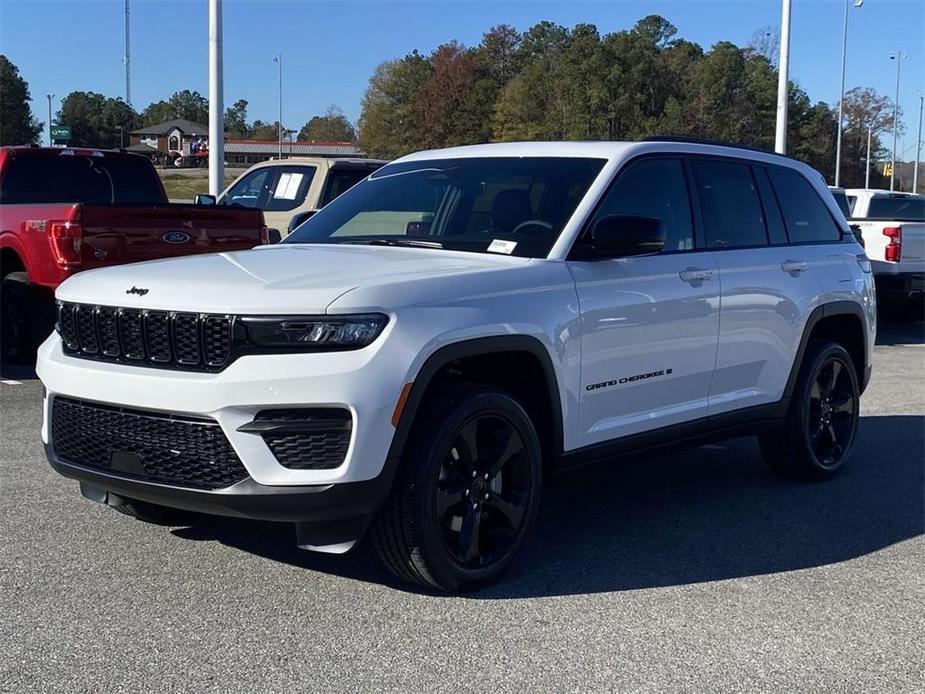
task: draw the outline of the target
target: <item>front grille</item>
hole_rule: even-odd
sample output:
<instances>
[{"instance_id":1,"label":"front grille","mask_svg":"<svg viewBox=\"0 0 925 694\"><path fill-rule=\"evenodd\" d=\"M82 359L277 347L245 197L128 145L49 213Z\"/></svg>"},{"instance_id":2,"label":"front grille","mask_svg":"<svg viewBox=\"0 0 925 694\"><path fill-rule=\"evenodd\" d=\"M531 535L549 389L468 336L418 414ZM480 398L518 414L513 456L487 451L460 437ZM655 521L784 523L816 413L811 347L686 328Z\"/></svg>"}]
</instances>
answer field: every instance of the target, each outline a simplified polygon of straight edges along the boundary
<instances>
[{"instance_id":1,"label":"front grille","mask_svg":"<svg viewBox=\"0 0 925 694\"><path fill-rule=\"evenodd\" d=\"M166 368L205 371L216 371L228 364L232 354L233 321L230 316L153 310L144 310L64 302L60 302L58 309L58 329L62 337L65 352L73 356L120 363L130 363Z\"/></svg>"},{"instance_id":2,"label":"front grille","mask_svg":"<svg viewBox=\"0 0 925 694\"><path fill-rule=\"evenodd\" d=\"M346 458L352 430L352 419L349 410L334 408L306 408L298 409L265 410L258 413L254 421L257 431L261 425L277 427L262 433L262 437L279 463L286 468L302 470L324 470L339 467Z\"/></svg>"},{"instance_id":3,"label":"front grille","mask_svg":"<svg viewBox=\"0 0 925 694\"><path fill-rule=\"evenodd\" d=\"M59 397L53 399L51 429L52 443L56 456L63 461L148 481L200 489L215 489L227 487L248 478L246 471L217 422L211 419L172 415L114 407Z\"/></svg>"}]
</instances>

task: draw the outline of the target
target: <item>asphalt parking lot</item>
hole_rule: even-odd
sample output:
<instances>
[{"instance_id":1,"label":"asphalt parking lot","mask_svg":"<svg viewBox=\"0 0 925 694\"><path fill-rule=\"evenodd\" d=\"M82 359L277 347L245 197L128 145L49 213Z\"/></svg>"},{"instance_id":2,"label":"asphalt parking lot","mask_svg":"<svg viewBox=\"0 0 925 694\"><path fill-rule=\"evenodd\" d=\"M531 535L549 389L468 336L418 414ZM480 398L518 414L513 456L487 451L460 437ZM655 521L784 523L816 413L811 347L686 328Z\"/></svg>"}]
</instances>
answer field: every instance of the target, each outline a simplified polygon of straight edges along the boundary
<instances>
[{"instance_id":1,"label":"asphalt parking lot","mask_svg":"<svg viewBox=\"0 0 925 694\"><path fill-rule=\"evenodd\" d=\"M914 692L925 691L925 507L925 330L919 325L882 326L871 386L862 401L862 420L854 457L842 476L827 484L797 485L780 482L766 473L754 442L744 439L659 459L596 467L549 483L537 531L517 569L500 586L459 598L415 592L393 581L366 546L343 558L299 552L290 526L204 517L187 528L142 524L80 498L76 484L54 474L45 462L39 437L41 387L28 370L4 369L0 386L0 528L0 690L11 692L282 692L723 691Z\"/></svg>"}]
</instances>

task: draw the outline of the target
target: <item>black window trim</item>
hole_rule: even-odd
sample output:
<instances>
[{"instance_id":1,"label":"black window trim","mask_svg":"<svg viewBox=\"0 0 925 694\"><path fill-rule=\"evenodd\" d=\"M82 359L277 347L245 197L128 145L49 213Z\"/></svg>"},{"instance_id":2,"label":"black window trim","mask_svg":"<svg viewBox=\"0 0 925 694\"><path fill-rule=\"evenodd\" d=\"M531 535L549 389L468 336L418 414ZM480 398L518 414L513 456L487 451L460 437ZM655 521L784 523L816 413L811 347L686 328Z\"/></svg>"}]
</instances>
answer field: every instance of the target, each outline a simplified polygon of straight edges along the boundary
<instances>
[{"instance_id":1,"label":"black window trim","mask_svg":"<svg viewBox=\"0 0 925 694\"><path fill-rule=\"evenodd\" d=\"M590 233L593 221L619 179L631 166L643 160L660 159L670 159L679 160L687 192L688 203L691 219L694 248L689 249L662 251L653 255L660 256L708 252L710 250L701 246L703 229L694 202L695 190L692 186L692 176L686 154L679 152L646 152L630 158L613 174L604 191L595 202L594 206L584 221L566 256L567 261L587 261L582 255L580 248L584 238ZM699 207L699 195L696 201Z\"/></svg>"}]
</instances>

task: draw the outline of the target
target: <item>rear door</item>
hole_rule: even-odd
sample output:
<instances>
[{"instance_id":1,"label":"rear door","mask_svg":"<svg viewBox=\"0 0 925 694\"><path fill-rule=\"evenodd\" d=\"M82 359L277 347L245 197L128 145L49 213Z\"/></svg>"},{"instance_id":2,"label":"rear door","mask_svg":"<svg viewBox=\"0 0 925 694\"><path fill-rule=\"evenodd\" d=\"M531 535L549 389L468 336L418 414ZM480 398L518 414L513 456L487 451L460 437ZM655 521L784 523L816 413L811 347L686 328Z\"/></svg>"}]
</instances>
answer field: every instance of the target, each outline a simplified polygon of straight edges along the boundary
<instances>
[{"instance_id":1,"label":"rear door","mask_svg":"<svg viewBox=\"0 0 925 694\"><path fill-rule=\"evenodd\" d=\"M704 228L706 246L710 249L718 267L722 286L719 338L715 371L709 397L709 415L772 402L780 399L802 331L802 318L819 293L819 283L811 268L812 256L807 247L789 247L780 213L764 170L743 160L706 157L690 157Z\"/></svg>"},{"instance_id":2,"label":"rear door","mask_svg":"<svg viewBox=\"0 0 925 694\"><path fill-rule=\"evenodd\" d=\"M589 261L569 260L569 267L575 279L580 308L581 364L580 446L704 418L716 355L719 320L719 277L712 253L696 248L696 235L684 162L681 157L661 156L636 160L624 167L597 209L588 228L600 217L617 214L660 218L667 237L663 251L656 255Z\"/></svg>"}]
</instances>

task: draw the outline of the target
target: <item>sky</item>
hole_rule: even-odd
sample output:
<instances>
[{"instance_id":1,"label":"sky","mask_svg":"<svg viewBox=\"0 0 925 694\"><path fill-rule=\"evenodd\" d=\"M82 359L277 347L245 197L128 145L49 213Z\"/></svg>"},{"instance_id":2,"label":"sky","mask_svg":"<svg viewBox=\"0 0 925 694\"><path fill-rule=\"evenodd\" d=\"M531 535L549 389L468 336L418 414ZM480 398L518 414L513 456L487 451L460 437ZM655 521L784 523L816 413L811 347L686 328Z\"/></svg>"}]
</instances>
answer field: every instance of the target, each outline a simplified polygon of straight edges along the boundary
<instances>
[{"instance_id":1,"label":"sky","mask_svg":"<svg viewBox=\"0 0 925 694\"><path fill-rule=\"evenodd\" d=\"M489 27L505 22L523 31L542 19L570 27L578 23L594 23L602 34L627 29L647 14L661 14L678 28L678 36L708 47L723 39L745 46L756 31L780 25L781 0L686 0L641 2L630 0L562 0L553 3L524 0L420 0L411 2L392 0L224 0L224 93L226 106L243 97L249 102L248 119L278 120L278 66L271 60L276 52L283 55L283 123L295 129L332 104L340 106L351 120L357 120L368 79L378 63L403 56L415 48L424 53L451 39L475 46ZM111 96L124 96L124 0L0 0L0 51L17 65L31 88L33 110L41 121L48 121L46 94L55 94L55 110L63 96L74 90L96 91ZM925 0L866 0L861 8L850 8L846 89L867 85L892 98L896 87L896 63L889 57L900 49L908 56L901 64L900 101L907 130L899 145L901 158L913 159L920 97L925 91ZM137 110L186 88L208 95L208 0L131 0L132 103ZM790 75L814 101L838 102L845 0L792 0L791 57Z\"/></svg>"}]
</instances>

